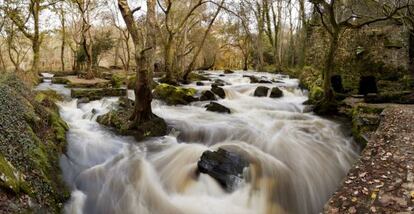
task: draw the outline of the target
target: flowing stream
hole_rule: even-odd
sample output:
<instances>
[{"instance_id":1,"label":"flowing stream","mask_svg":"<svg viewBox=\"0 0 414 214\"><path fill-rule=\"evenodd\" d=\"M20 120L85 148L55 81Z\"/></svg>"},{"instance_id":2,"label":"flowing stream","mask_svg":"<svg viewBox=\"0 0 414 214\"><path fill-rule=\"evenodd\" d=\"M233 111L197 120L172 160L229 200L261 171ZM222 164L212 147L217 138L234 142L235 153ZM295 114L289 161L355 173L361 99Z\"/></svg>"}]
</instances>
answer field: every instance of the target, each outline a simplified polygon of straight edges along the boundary
<instances>
[{"instance_id":1,"label":"flowing stream","mask_svg":"<svg viewBox=\"0 0 414 214\"><path fill-rule=\"evenodd\" d=\"M232 114L221 114L206 111L204 107L208 102L196 102L186 106L168 106L155 99L152 104L154 113L165 119L172 130L168 136L150 139L139 143L130 137L119 136L96 122L96 117L117 107L117 98L108 98L84 104L78 104L76 99L59 103L61 116L69 125L67 154L61 157L61 164L66 182L73 188L71 199L65 206L65 213L149 213L164 214L185 213L192 214L295 213L319 213L331 195L336 189L358 155L358 151L350 137L344 134L339 124L308 113L302 113L304 108L302 104L307 98L305 93L298 88L298 81L281 75L251 72L249 74L268 79L278 79L277 83L270 84L251 84L249 78L243 77L246 72L239 72L218 76L223 72L213 72L209 75L214 79L219 78L231 84L223 87L227 97L217 102L231 109ZM197 174L197 162L205 150L216 150L220 147L241 154L251 163L245 174L251 179L240 184L236 190L230 193L225 191L213 178L205 174ZM270 87L277 86L283 90L284 97L275 99L264 97L254 97L253 93L258 85ZM52 88L64 94L69 92L62 86L44 82L39 88ZM208 81L205 86L188 85L199 90L210 89Z\"/></svg>"}]
</instances>

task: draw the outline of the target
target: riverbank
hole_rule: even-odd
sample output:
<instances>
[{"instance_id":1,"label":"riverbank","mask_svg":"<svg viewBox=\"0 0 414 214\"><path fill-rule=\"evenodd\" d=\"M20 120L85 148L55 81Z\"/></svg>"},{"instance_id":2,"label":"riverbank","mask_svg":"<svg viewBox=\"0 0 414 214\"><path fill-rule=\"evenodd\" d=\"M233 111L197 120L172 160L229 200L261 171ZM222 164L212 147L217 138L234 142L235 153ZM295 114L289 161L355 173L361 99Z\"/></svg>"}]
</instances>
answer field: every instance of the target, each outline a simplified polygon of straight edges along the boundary
<instances>
[{"instance_id":1,"label":"riverbank","mask_svg":"<svg viewBox=\"0 0 414 214\"><path fill-rule=\"evenodd\" d=\"M361 155L360 159L352 168L337 191L325 207L324 213L395 213L399 212L406 213L414 213L414 126L413 122L414 118L414 105L383 105L384 111L381 112L380 124L377 130L370 136L367 144Z\"/></svg>"},{"instance_id":2,"label":"riverbank","mask_svg":"<svg viewBox=\"0 0 414 214\"><path fill-rule=\"evenodd\" d=\"M65 122L60 119L57 106L54 103L61 98L54 91L40 92L34 92L18 78L11 74L6 74L0 77L0 213L59 213L69 195L62 179L61 172L59 166L59 157L65 151L66 145L66 139L65 134L68 128Z\"/></svg>"}]
</instances>

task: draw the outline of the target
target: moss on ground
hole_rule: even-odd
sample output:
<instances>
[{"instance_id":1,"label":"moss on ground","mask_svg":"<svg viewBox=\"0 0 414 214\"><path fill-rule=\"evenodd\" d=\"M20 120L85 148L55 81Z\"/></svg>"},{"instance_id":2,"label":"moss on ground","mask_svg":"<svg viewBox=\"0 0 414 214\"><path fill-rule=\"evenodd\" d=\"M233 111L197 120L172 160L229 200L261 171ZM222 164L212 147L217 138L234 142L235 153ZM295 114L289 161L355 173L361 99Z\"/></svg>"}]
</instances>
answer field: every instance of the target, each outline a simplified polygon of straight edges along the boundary
<instances>
[{"instance_id":1,"label":"moss on ground","mask_svg":"<svg viewBox=\"0 0 414 214\"><path fill-rule=\"evenodd\" d=\"M370 135L375 132L379 125L380 121L380 115L384 109L384 107L370 105L368 104L359 104L350 109L349 115L352 119L352 133L356 142L363 148L367 145Z\"/></svg>"},{"instance_id":2,"label":"moss on ground","mask_svg":"<svg viewBox=\"0 0 414 214\"><path fill-rule=\"evenodd\" d=\"M65 122L60 119L55 101L63 99L55 93L50 91L34 93L16 77L11 75L0 76L0 173L10 178L8 184L3 181L4 185L0 185L0 198L8 201L2 204L0 211L5 210L12 213L30 213L34 212L51 213L59 213L65 200L69 197L69 193L62 179L59 164L59 158L66 146L66 131L68 128ZM29 197L32 203L27 203Z\"/></svg>"}]
</instances>

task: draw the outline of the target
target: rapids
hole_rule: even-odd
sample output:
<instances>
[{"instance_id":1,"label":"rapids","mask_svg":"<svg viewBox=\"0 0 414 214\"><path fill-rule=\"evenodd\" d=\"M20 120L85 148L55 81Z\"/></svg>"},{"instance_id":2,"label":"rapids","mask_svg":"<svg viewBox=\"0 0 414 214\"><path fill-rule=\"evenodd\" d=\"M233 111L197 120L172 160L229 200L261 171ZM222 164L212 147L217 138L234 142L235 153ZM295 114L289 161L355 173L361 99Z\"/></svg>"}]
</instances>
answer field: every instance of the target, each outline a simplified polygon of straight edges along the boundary
<instances>
[{"instance_id":1,"label":"rapids","mask_svg":"<svg viewBox=\"0 0 414 214\"><path fill-rule=\"evenodd\" d=\"M59 103L61 116L69 125L67 153L61 157L61 166L66 181L73 190L70 201L65 206L65 213L146 213L169 214L177 213L200 214L221 213L225 214L264 213L319 213L331 195L336 189L358 155L358 150L354 145L352 139L344 134L339 124L308 113L302 113L307 94L298 88L298 80L279 75L251 72L249 74L269 79L278 79L279 83L269 84L250 84L250 79L241 76L247 72L238 72L220 77L221 72L210 72L212 79L219 78L231 84L223 87L227 97L217 102L231 109L232 114L220 114L206 111L204 107L208 102L196 102L186 106L168 106L157 100L152 103L154 113L165 119L172 129L168 136L150 139L138 143L131 137L118 136L109 129L98 124L95 118L117 107L117 98L108 98L84 104L78 104L76 99ZM247 178L232 194L227 192L212 178L205 174L196 175L197 161L205 150L217 150L218 146L242 155L252 164L244 171ZM276 99L252 97L257 85L278 86L284 91L284 97ZM50 87L63 93L68 94L63 87L45 82L43 88ZM211 88L208 81L205 86L188 85L199 90ZM131 90L129 98L134 98Z\"/></svg>"}]
</instances>

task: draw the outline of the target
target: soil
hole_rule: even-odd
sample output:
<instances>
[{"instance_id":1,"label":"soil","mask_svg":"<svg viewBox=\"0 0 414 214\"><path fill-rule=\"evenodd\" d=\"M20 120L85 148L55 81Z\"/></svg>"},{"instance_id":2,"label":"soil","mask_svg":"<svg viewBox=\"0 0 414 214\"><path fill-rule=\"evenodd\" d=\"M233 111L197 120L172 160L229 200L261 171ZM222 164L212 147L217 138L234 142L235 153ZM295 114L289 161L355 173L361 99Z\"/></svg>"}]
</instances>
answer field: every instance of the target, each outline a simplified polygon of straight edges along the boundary
<instances>
[{"instance_id":1,"label":"soil","mask_svg":"<svg viewBox=\"0 0 414 214\"><path fill-rule=\"evenodd\" d=\"M391 105L382 112L380 126L370 139L366 147L361 154L361 159L356 163L342 183L340 188L329 201L325 207L324 213L414 213L414 109L414 105Z\"/></svg>"}]
</instances>

